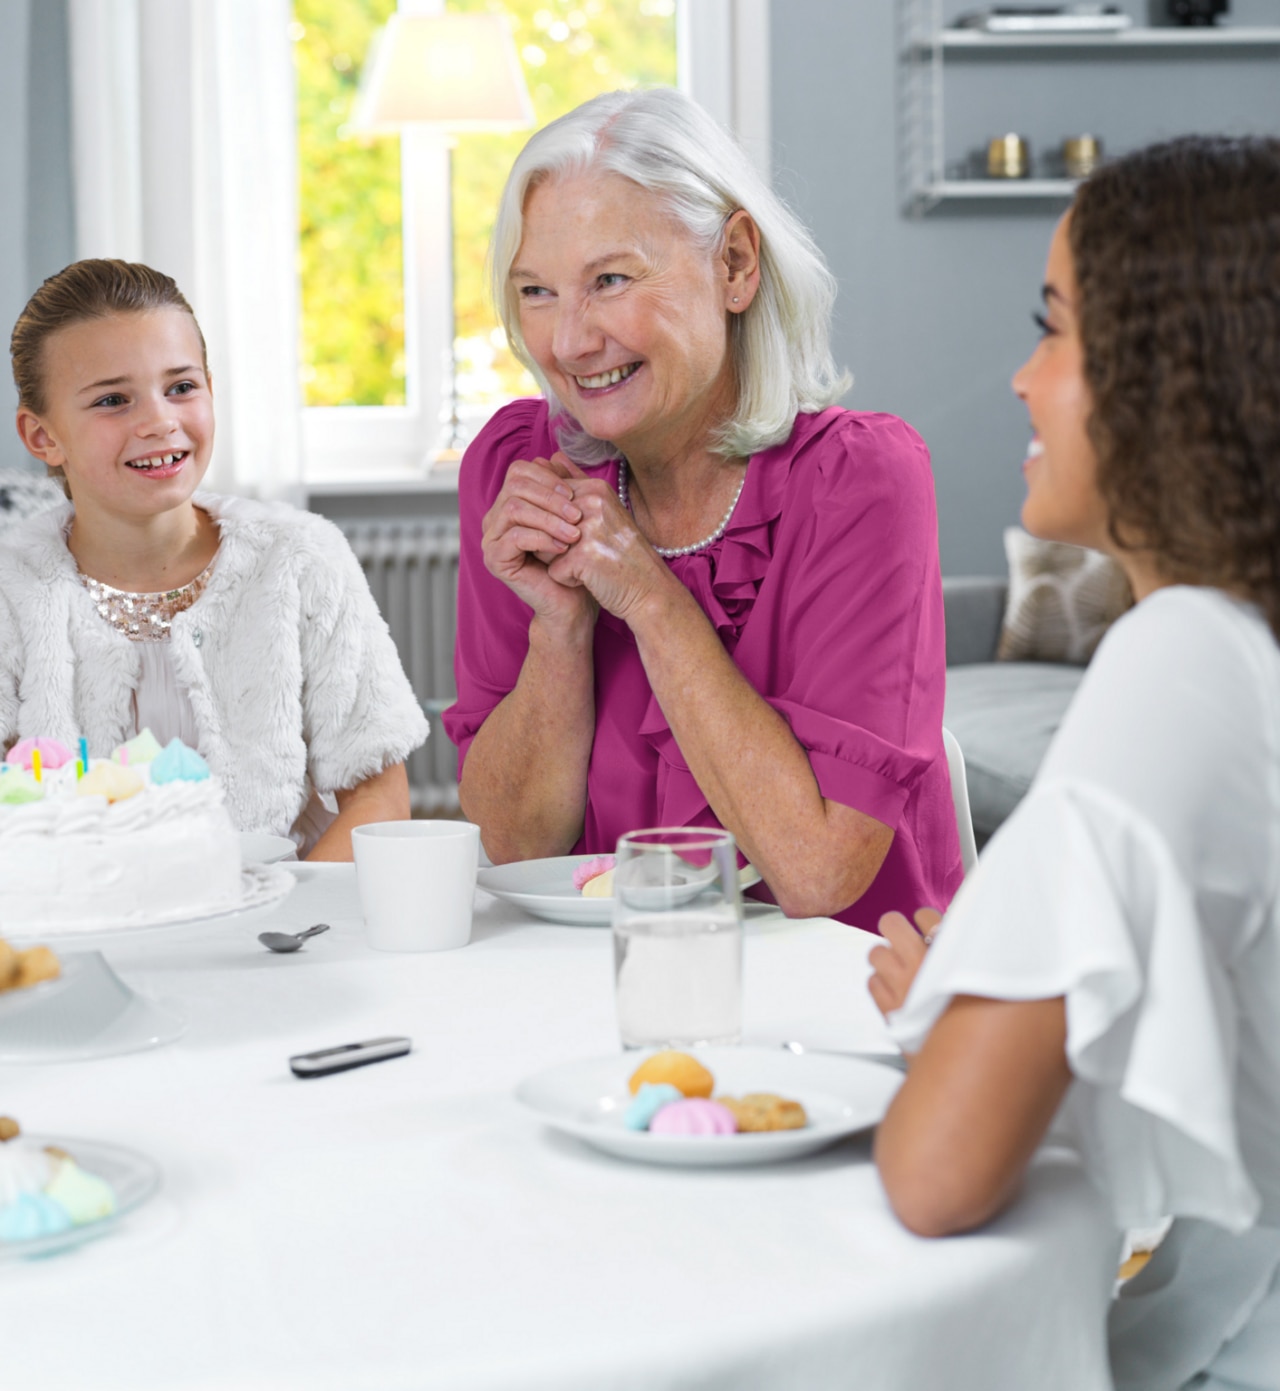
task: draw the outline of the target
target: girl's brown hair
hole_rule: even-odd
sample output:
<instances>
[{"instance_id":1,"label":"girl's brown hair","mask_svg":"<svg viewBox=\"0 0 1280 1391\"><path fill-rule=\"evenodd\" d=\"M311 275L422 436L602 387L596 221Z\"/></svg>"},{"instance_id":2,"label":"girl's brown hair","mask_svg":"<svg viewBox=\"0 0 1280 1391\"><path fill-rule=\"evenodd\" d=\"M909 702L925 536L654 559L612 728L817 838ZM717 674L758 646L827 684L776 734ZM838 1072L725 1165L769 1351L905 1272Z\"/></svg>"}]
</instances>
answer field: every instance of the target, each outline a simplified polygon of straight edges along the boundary
<instances>
[{"instance_id":1,"label":"girl's brown hair","mask_svg":"<svg viewBox=\"0 0 1280 1391\"><path fill-rule=\"evenodd\" d=\"M1189 137L1144 149L1101 168L1077 192L1068 230L1077 278L1085 376L1094 402L1088 429L1098 457L1098 486L1109 510L1111 535L1119 547L1150 549L1162 576L1172 582L1217 586L1255 601L1280 639L1280 140Z\"/></svg>"},{"instance_id":2,"label":"girl's brown hair","mask_svg":"<svg viewBox=\"0 0 1280 1391\"><path fill-rule=\"evenodd\" d=\"M39 415L46 409L43 357L45 344L53 334L78 322L121 314L138 313L173 307L189 313L200 341L203 365L208 375L207 347L191 307L172 278L145 265L110 259L85 259L72 264L45 280L31 297L16 322L11 337L11 362L20 405Z\"/></svg>"}]
</instances>

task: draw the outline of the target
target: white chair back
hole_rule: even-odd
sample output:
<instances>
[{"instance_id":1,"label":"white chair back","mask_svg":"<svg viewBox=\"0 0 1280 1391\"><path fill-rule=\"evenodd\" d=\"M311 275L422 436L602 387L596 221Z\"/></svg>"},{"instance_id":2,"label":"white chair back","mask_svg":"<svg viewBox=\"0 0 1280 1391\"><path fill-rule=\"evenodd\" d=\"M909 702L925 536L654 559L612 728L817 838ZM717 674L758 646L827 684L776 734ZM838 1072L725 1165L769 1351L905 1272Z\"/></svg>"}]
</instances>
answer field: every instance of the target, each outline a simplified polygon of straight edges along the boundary
<instances>
[{"instance_id":1,"label":"white chair back","mask_svg":"<svg viewBox=\"0 0 1280 1391\"><path fill-rule=\"evenodd\" d=\"M964 757L959 742L947 728L943 727L942 732L949 772L963 867L967 876L977 861L978 855L969 802Z\"/></svg>"}]
</instances>

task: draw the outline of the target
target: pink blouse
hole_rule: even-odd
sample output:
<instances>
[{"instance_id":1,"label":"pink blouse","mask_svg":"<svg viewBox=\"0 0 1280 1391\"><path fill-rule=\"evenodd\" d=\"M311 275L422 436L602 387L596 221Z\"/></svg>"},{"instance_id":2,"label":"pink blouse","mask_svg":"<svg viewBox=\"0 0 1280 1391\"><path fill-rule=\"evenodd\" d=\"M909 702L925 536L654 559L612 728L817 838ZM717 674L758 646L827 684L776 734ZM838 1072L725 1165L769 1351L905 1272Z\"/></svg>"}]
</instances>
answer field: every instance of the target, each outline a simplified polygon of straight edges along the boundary
<instances>
[{"instance_id":1,"label":"pink blouse","mask_svg":"<svg viewBox=\"0 0 1280 1391\"><path fill-rule=\"evenodd\" d=\"M945 638L934 497L927 449L915 431L894 416L833 409L799 416L787 442L751 457L741 495L723 538L705 550L666 562L702 608L745 678L782 715L805 750L823 796L862 811L894 829L893 844L871 888L836 917L873 931L883 911L947 906L963 875L941 729L945 681ZM620 833L647 826L718 825L653 695L633 637L624 622L601 610L594 640L596 727L588 774L585 825L574 853L612 852ZM530 609L485 568L481 552L482 522L514 460L550 456L558 447L542 400L519 400L498 412L467 450L460 473L461 556L456 657L457 703L444 714L445 730L458 747L460 771L475 733L516 682L527 651ZM617 463L588 470L616 485Z\"/></svg>"}]
</instances>

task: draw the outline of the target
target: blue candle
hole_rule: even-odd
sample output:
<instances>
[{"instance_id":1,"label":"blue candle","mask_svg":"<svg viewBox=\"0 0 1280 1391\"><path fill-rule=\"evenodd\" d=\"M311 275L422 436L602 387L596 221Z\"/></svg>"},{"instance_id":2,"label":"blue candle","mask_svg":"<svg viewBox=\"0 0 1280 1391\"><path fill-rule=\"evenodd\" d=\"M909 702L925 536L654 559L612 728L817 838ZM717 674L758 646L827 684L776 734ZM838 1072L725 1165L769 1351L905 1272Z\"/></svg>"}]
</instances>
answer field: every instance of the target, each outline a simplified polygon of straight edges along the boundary
<instances>
[{"instance_id":1,"label":"blue candle","mask_svg":"<svg viewBox=\"0 0 1280 1391\"><path fill-rule=\"evenodd\" d=\"M89 769L89 757L87 743L87 739L82 736L79 740L80 761L86 774Z\"/></svg>"}]
</instances>

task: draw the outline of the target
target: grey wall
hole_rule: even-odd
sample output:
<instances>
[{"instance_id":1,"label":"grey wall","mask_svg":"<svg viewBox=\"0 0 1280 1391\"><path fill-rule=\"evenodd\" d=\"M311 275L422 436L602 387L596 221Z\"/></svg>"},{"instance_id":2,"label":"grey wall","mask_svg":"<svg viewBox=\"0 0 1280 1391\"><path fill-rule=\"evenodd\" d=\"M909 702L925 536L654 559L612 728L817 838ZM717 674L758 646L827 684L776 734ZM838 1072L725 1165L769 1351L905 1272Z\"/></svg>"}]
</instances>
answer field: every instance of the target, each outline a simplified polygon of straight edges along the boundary
<instances>
[{"instance_id":1,"label":"grey wall","mask_svg":"<svg viewBox=\"0 0 1280 1391\"><path fill-rule=\"evenodd\" d=\"M1065 204L1007 204L997 209L941 207L919 221L903 218L897 178L894 5L891 0L774 0L772 8L772 91L776 187L813 229L841 284L835 336L837 356L856 376L847 405L901 414L921 432L933 452L944 574L1003 573L1002 529L1017 519L1023 492L1020 468L1029 435L1024 410L1010 392L1009 377L1035 344L1029 313L1037 307L1045 253L1052 229ZM1067 135L1091 130L1117 151L1187 131L1280 132L1280 49L1272 47L1231 56L1016 58L947 60L947 162L959 161L994 135L1013 129L1028 136L1034 152L1056 145ZM1233 0L1231 19L1238 23L1275 24L1280 15L1276 0ZM977 0L948 0L946 17L977 7ZM1126 5L1139 23L1146 17L1145 5Z\"/></svg>"},{"instance_id":2,"label":"grey wall","mask_svg":"<svg viewBox=\"0 0 1280 1391\"><path fill-rule=\"evenodd\" d=\"M7 366L7 335L30 294L45 277L72 261L74 254L74 221L71 174L66 0L0 0L8 60L4 82L0 82L0 186L8 195L0 201L0 317L6 345L5 367L0 376L0 468L36 466L23 449L11 425L17 398Z\"/></svg>"}]
</instances>

